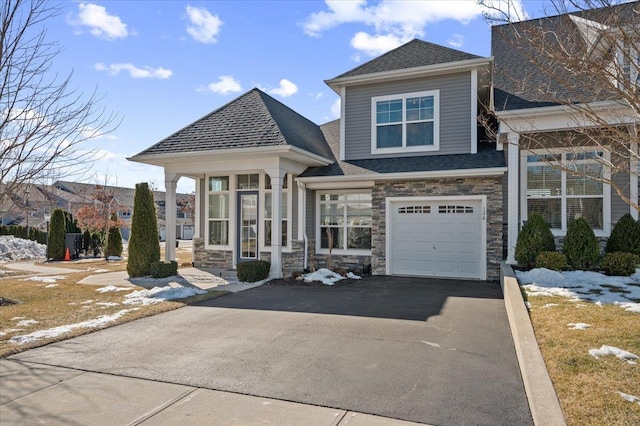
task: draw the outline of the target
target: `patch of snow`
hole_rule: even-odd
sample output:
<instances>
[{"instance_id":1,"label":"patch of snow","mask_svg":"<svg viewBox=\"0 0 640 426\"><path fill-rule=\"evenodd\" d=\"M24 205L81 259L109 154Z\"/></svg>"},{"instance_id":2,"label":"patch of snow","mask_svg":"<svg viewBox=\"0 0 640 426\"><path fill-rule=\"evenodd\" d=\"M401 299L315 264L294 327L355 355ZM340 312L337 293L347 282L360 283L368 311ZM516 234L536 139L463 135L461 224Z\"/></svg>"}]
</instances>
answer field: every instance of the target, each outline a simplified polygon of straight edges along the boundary
<instances>
[{"instance_id":1,"label":"patch of snow","mask_svg":"<svg viewBox=\"0 0 640 426\"><path fill-rule=\"evenodd\" d=\"M44 286L44 288L53 288L58 287L58 284L51 284Z\"/></svg>"},{"instance_id":2,"label":"patch of snow","mask_svg":"<svg viewBox=\"0 0 640 426\"><path fill-rule=\"evenodd\" d=\"M0 237L0 261L15 261L37 259L46 257L46 245L37 243L36 241L28 240L11 236L4 235Z\"/></svg>"},{"instance_id":3,"label":"patch of snow","mask_svg":"<svg viewBox=\"0 0 640 426\"><path fill-rule=\"evenodd\" d=\"M117 306L120 304L116 302L96 302L95 305L106 307L110 307Z\"/></svg>"},{"instance_id":4,"label":"patch of snow","mask_svg":"<svg viewBox=\"0 0 640 426\"><path fill-rule=\"evenodd\" d=\"M530 310L532 309L532 306L530 302L528 300L527 302L526 300L525 305L529 311Z\"/></svg>"},{"instance_id":5,"label":"patch of snow","mask_svg":"<svg viewBox=\"0 0 640 426\"><path fill-rule=\"evenodd\" d=\"M66 276L56 275L58 276L36 276L25 279L21 281L32 281L46 283L56 283L58 279L59 280L66 279Z\"/></svg>"},{"instance_id":6,"label":"patch of snow","mask_svg":"<svg viewBox=\"0 0 640 426\"><path fill-rule=\"evenodd\" d=\"M96 289L96 292L102 293L113 292L124 291L133 290L129 287L119 287L111 285L110 285Z\"/></svg>"},{"instance_id":7,"label":"patch of snow","mask_svg":"<svg viewBox=\"0 0 640 426\"><path fill-rule=\"evenodd\" d=\"M633 275L629 277L609 276L600 273L588 271L569 271L563 272L553 271L543 268L538 268L528 271L515 271L518 280L529 296L556 296L569 298L570 301L579 302L588 301L599 306L610 304L615 304L631 312L640 313L640 269ZM584 306L578 303L577 307Z\"/></svg>"},{"instance_id":8,"label":"patch of snow","mask_svg":"<svg viewBox=\"0 0 640 426\"><path fill-rule=\"evenodd\" d=\"M207 291L189 287L172 287L166 286L164 287L155 287L151 289L139 290L125 295L125 299L122 303L126 305L140 305L144 306L170 300L185 298L200 294L205 294Z\"/></svg>"},{"instance_id":9,"label":"patch of snow","mask_svg":"<svg viewBox=\"0 0 640 426\"><path fill-rule=\"evenodd\" d=\"M81 305L85 305L93 303L93 300L91 299L87 300L86 300L82 302L80 302Z\"/></svg>"},{"instance_id":10,"label":"patch of snow","mask_svg":"<svg viewBox=\"0 0 640 426\"><path fill-rule=\"evenodd\" d=\"M95 319L73 324L56 327L45 330L41 330L25 335L20 335L12 337L9 341L12 343L22 344L31 343L43 339L56 337L73 331L73 330L81 328L88 328L103 327L109 323L115 321L127 313L138 309L137 307L132 309L125 309L111 315L103 315Z\"/></svg>"},{"instance_id":11,"label":"patch of snow","mask_svg":"<svg viewBox=\"0 0 640 426\"><path fill-rule=\"evenodd\" d=\"M321 268L314 272L304 275L304 282L310 282L319 281L326 285L333 285L337 282L346 278L330 270L325 268Z\"/></svg>"},{"instance_id":12,"label":"patch of snow","mask_svg":"<svg viewBox=\"0 0 640 426\"><path fill-rule=\"evenodd\" d=\"M545 304L542 308L549 308L557 306L559 306L558 304L554 303L549 303Z\"/></svg>"},{"instance_id":13,"label":"patch of snow","mask_svg":"<svg viewBox=\"0 0 640 426\"><path fill-rule=\"evenodd\" d=\"M590 327L591 327L591 325L584 323L570 323L566 325L569 327L567 328L574 330L585 330Z\"/></svg>"},{"instance_id":14,"label":"patch of snow","mask_svg":"<svg viewBox=\"0 0 640 426\"><path fill-rule=\"evenodd\" d=\"M13 328L11 329L7 329L3 331L3 333L8 334L14 333L17 332L25 330L21 328Z\"/></svg>"},{"instance_id":15,"label":"patch of snow","mask_svg":"<svg viewBox=\"0 0 640 426\"><path fill-rule=\"evenodd\" d=\"M28 326L32 324L36 324L40 322L37 321L32 319L28 319L26 320L22 320L17 323L16 326L21 327Z\"/></svg>"},{"instance_id":16,"label":"patch of snow","mask_svg":"<svg viewBox=\"0 0 640 426\"><path fill-rule=\"evenodd\" d=\"M621 397L627 401L633 403L633 402L637 402L640 406L640 398L632 395L621 392L618 392Z\"/></svg>"},{"instance_id":17,"label":"patch of snow","mask_svg":"<svg viewBox=\"0 0 640 426\"><path fill-rule=\"evenodd\" d=\"M426 341L423 340L422 342L430 346L435 347L440 347L440 344Z\"/></svg>"},{"instance_id":18,"label":"patch of snow","mask_svg":"<svg viewBox=\"0 0 640 426\"><path fill-rule=\"evenodd\" d=\"M637 364L632 360L638 359L638 356L634 354L616 347L604 345L599 349L590 349L589 354L597 359L603 356L610 355L616 356L617 358L625 360L631 364Z\"/></svg>"},{"instance_id":19,"label":"patch of snow","mask_svg":"<svg viewBox=\"0 0 640 426\"><path fill-rule=\"evenodd\" d=\"M106 269L96 268L87 268L88 273L89 272L100 273L110 272L110 271Z\"/></svg>"},{"instance_id":20,"label":"patch of snow","mask_svg":"<svg viewBox=\"0 0 640 426\"><path fill-rule=\"evenodd\" d=\"M360 280L362 277L355 274L351 272L348 272L346 276L347 278L352 279Z\"/></svg>"},{"instance_id":21,"label":"patch of snow","mask_svg":"<svg viewBox=\"0 0 640 426\"><path fill-rule=\"evenodd\" d=\"M119 261L124 259L120 256L110 256L106 259L110 261Z\"/></svg>"},{"instance_id":22,"label":"patch of snow","mask_svg":"<svg viewBox=\"0 0 640 426\"><path fill-rule=\"evenodd\" d=\"M25 319L25 317L21 316L17 316L12 318L11 317L11 321L13 321Z\"/></svg>"}]
</instances>

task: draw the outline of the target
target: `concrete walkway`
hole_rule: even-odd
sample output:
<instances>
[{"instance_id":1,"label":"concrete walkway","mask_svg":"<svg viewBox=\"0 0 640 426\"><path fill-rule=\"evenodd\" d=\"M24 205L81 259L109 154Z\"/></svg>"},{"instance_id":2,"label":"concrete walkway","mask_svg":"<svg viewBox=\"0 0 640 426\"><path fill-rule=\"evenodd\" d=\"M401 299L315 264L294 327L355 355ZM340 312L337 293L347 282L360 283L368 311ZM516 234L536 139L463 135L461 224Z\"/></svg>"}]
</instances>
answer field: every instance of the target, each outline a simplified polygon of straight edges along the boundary
<instances>
[{"instance_id":1,"label":"concrete walkway","mask_svg":"<svg viewBox=\"0 0 640 426\"><path fill-rule=\"evenodd\" d=\"M8 269L40 275L52 274L56 275L83 272L87 272L77 269L72 269L59 266L50 266L46 264L36 263L41 261L30 260L32 261L29 261L5 263L2 265Z\"/></svg>"},{"instance_id":2,"label":"concrete walkway","mask_svg":"<svg viewBox=\"0 0 640 426\"><path fill-rule=\"evenodd\" d=\"M130 425L147 424L159 425L242 424L285 425L379 425L398 426L416 424L403 421L349 411L218 391L195 387L84 371L40 364L2 359L0 363L0 417L2 425L50 424L79 425L83 424L100 425L126 424Z\"/></svg>"}]
</instances>

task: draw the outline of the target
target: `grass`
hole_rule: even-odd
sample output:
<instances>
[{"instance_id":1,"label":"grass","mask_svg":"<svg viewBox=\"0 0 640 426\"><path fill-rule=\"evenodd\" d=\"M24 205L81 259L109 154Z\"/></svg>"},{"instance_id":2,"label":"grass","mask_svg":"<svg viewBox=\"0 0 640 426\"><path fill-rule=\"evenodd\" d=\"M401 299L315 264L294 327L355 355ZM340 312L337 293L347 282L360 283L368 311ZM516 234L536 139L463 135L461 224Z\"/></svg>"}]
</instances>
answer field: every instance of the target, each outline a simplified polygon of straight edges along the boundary
<instances>
[{"instance_id":1,"label":"grass","mask_svg":"<svg viewBox=\"0 0 640 426\"><path fill-rule=\"evenodd\" d=\"M598 349L603 345L614 346L640 356L640 314L627 312L616 305L599 306L588 302L570 302L564 298L535 296L527 298L531 305L530 315L538 342L568 425L640 425L640 404L628 402L621 397L618 391L640 397L640 364L632 365L613 356L607 356L596 359L587 352L591 349ZM566 324L580 322L592 325L586 330L570 330ZM542 307L550 303L559 305L546 308Z\"/></svg>"},{"instance_id":2,"label":"grass","mask_svg":"<svg viewBox=\"0 0 640 426\"><path fill-rule=\"evenodd\" d=\"M29 275L16 277L5 277L1 279L0 296L19 303L12 305L0 306L0 331L8 333L0 336L0 357L4 357L24 350L87 333L144 317L179 308L188 304L217 297L227 292L212 291L185 299L163 302L146 306L133 306L121 304L127 291L102 293L96 292L97 286L76 284L84 278L95 273L95 269L126 270L126 261L108 261L100 259L92 262L55 262L50 265L79 270L66 275L64 279L56 280L55 284L29 280ZM33 332L94 319L102 315L112 315L124 309L138 308L109 323L104 327L76 329L57 337L39 340L33 343L20 344L9 342L12 336L28 334ZM21 316L23 320L34 320L39 322L22 326L17 326ZM7 332L18 327L21 331ZM132 286L131 291L141 289Z\"/></svg>"}]
</instances>

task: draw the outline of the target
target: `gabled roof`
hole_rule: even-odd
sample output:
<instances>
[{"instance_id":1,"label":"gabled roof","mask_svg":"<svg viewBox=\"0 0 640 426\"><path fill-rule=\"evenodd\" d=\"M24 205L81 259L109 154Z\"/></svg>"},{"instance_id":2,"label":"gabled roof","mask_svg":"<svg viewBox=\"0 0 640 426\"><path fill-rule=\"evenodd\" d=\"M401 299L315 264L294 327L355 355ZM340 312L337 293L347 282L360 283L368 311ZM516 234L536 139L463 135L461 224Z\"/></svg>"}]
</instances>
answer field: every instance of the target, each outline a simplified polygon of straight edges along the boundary
<instances>
[{"instance_id":1,"label":"gabled roof","mask_svg":"<svg viewBox=\"0 0 640 426\"><path fill-rule=\"evenodd\" d=\"M255 88L171 135L135 156L162 154L198 152L245 148L284 146L293 146L328 159L331 154L321 131L317 125L260 90Z\"/></svg>"},{"instance_id":2,"label":"gabled roof","mask_svg":"<svg viewBox=\"0 0 640 426\"><path fill-rule=\"evenodd\" d=\"M546 73L541 70L541 66L532 62L531 58L538 62L544 62L544 58L539 55L534 45L528 42L527 31L534 35L544 33L548 35L553 34L555 38L548 37L546 43L560 39L558 49L566 49L574 55L584 55L593 50L592 44L597 42L598 38L591 33L611 27L630 24L637 25L640 20L640 3L634 2L553 16L514 23L492 26L492 55L494 59L493 81L495 110L501 111L551 106L575 102L580 103L587 100L591 102L613 100L612 95L603 89L599 80L583 75L584 81L577 81L574 74L566 74L568 83L559 78L555 81ZM543 67L555 69L554 75L563 76L563 64L547 62Z\"/></svg>"},{"instance_id":3,"label":"gabled roof","mask_svg":"<svg viewBox=\"0 0 640 426\"><path fill-rule=\"evenodd\" d=\"M483 57L416 39L413 40L359 66L336 77L334 79L404 69L454 62L473 59L479 59Z\"/></svg>"}]
</instances>

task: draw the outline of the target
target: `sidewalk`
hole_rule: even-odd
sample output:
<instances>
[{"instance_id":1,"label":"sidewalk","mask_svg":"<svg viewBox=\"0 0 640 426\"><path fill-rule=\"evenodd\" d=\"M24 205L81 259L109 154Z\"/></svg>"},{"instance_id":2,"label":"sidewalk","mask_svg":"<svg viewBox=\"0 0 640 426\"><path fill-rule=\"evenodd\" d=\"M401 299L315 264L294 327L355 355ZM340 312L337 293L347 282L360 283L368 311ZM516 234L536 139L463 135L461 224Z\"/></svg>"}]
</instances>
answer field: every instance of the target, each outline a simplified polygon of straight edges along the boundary
<instances>
[{"instance_id":1,"label":"sidewalk","mask_svg":"<svg viewBox=\"0 0 640 426\"><path fill-rule=\"evenodd\" d=\"M381 425L398 426L416 424L403 421L348 411L181 385L77 370L32 363L0 359L0 420L3 425L34 424L81 424L102 425L125 424L131 425L146 424L161 425L190 424L211 424L318 425Z\"/></svg>"}]
</instances>

